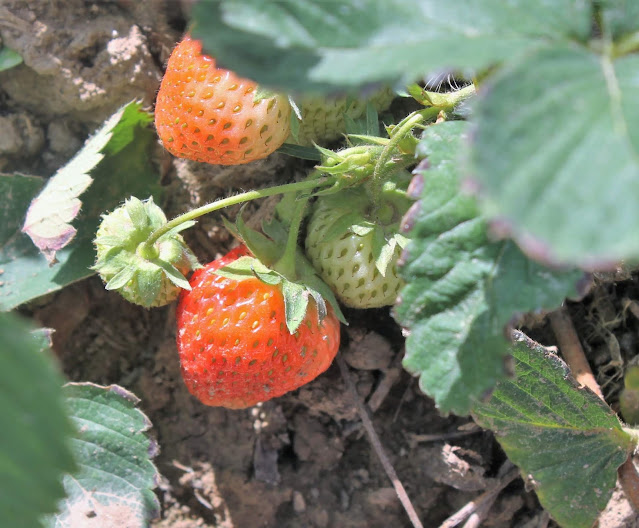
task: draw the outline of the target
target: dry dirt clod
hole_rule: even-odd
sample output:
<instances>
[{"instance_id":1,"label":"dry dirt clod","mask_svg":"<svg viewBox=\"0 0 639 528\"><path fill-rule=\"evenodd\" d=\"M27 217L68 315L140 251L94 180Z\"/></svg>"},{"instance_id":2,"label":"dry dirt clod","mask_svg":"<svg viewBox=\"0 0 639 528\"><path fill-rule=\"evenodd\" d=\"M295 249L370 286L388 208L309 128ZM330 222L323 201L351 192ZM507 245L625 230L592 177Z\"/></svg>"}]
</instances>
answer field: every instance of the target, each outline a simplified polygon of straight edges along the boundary
<instances>
[{"instance_id":1,"label":"dry dirt clod","mask_svg":"<svg viewBox=\"0 0 639 528\"><path fill-rule=\"evenodd\" d=\"M386 370L391 364L394 354L391 345L388 340L377 333L373 332L368 332L364 336L360 336L357 332L350 332L351 340L349 347L344 352L344 359L350 367L360 370Z\"/></svg>"}]
</instances>

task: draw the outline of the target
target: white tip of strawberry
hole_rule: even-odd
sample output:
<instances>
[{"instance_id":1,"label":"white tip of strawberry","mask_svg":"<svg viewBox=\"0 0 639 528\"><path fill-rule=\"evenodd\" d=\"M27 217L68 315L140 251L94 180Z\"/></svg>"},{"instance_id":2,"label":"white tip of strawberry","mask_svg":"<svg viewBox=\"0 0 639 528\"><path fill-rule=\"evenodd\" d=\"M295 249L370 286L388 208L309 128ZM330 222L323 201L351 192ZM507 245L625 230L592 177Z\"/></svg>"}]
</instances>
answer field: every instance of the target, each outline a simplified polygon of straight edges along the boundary
<instances>
[{"instance_id":1,"label":"white tip of strawberry","mask_svg":"<svg viewBox=\"0 0 639 528\"><path fill-rule=\"evenodd\" d=\"M163 306L177 299L181 289L191 289L185 276L188 272L200 266L192 252L186 245L179 232L193 223L184 224L160 237L153 245L147 246L146 241L153 232L168 222L161 208L150 198L144 202L132 197L111 213L104 215L94 241L98 259L93 267L105 283L106 290L117 290L127 301L147 307Z\"/></svg>"}]
</instances>

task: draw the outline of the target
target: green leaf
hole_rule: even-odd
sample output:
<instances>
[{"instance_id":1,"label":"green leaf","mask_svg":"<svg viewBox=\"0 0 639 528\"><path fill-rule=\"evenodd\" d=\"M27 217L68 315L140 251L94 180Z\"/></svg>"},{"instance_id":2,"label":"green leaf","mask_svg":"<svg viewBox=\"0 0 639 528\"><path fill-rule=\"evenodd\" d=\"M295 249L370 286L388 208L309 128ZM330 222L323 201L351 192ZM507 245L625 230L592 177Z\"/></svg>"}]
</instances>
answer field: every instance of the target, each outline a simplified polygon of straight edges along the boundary
<instances>
[{"instance_id":1,"label":"green leaf","mask_svg":"<svg viewBox=\"0 0 639 528\"><path fill-rule=\"evenodd\" d=\"M596 0L596 5L599 7L603 28L610 36L617 39L629 33L635 33L639 31L639 3L634 0Z\"/></svg>"},{"instance_id":2,"label":"green leaf","mask_svg":"<svg viewBox=\"0 0 639 528\"><path fill-rule=\"evenodd\" d=\"M423 181L420 205L413 208L405 223L412 224L405 262L400 271L407 284L400 294L400 302L394 311L398 322L409 329L404 366L410 372L420 376L420 389L434 398L441 411L467 415L473 402L480 398L504 376L503 360L508 351L508 344L503 331L515 314L555 308L568 296L578 296L576 284L583 276L583 272L551 270L527 259L512 242L491 242L488 236L486 222L480 217L474 198L459 191L460 175L458 157L461 148L465 143L468 126L466 122L448 122L427 127L418 148L419 156L427 158L427 165L421 164L416 173Z\"/></svg>"},{"instance_id":3,"label":"green leaf","mask_svg":"<svg viewBox=\"0 0 639 528\"><path fill-rule=\"evenodd\" d=\"M343 88L350 89L374 82L392 83L407 78L411 81L428 71L446 68L481 69L554 40L574 39L584 43L590 36L592 10L589 3L578 0L556 0L552 2L531 2L527 0L458 0L451 2L436 0L364 0L339 4L318 0L295 2L276 0L221 0L214 2L197 2L192 9L192 34L203 41L204 49L217 58L219 63L261 83L291 91L328 91Z\"/></svg>"},{"instance_id":4,"label":"green leaf","mask_svg":"<svg viewBox=\"0 0 639 528\"><path fill-rule=\"evenodd\" d=\"M249 279L253 279L258 275L265 278L264 282L271 284L276 284L281 282L281 277L275 272L267 267L254 257L248 256L243 256L215 271L215 274L238 281ZM273 281L269 280L273 277Z\"/></svg>"},{"instance_id":5,"label":"green leaf","mask_svg":"<svg viewBox=\"0 0 639 528\"><path fill-rule=\"evenodd\" d=\"M126 527L141 528L149 526L150 519L156 517L159 511L159 504L152 490L157 484L159 475L151 460L158 451L157 445L145 433L151 426L150 420L137 408L139 400L135 395L116 385L104 387L88 383L70 383L63 388L71 417L79 433L72 446L80 471L64 477L63 483L68 497L59 504L60 512L45 519L45 527L84 526L88 516L95 526L110 526L114 519L126 520Z\"/></svg>"},{"instance_id":6,"label":"green leaf","mask_svg":"<svg viewBox=\"0 0 639 528\"><path fill-rule=\"evenodd\" d=\"M306 146L297 145L289 143L284 143L277 151L284 154L302 159L314 161L321 161L321 155L315 148ZM297 126L299 127L299 122L300 121L296 121L298 124Z\"/></svg>"},{"instance_id":7,"label":"green leaf","mask_svg":"<svg viewBox=\"0 0 639 528\"><path fill-rule=\"evenodd\" d=\"M0 72L10 69L24 62L22 56L15 51L5 46L0 48Z\"/></svg>"},{"instance_id":8,"label":"green leaf","mask_svg":"<svg viewBox=\"0 0 639 528\"><path fill-rule=\"evenodd\" d=\"M91 268L95 260L95 251L92 242L102 213L114 208L130 195L147 196L151 194L157 197L159 193L159 173L152 160L151 150L156 146L156 135L147 125L149 117L139 117L134 105L128 107L103 150L104 157L90 173L94 181L83 196L82 214L75 222L78 231L73 243L56 253L57 264L50 266L29 238L20 230L23 218L31 200L43 185L43 180L32 176L0 174L0 271L0 310L7 310L94 274Z\"/></svg>"},{"instance_id":9,"label":"green leaf","mask_svg":"<svg viewBox=\"0 0 639 528\"><path fill-rule=\"evenodd\" d=\"M477 176L483 210L489 216L499 220L500 230L511 233L528 254L540 260L595 266L614 261L639 258L639 216L636 198L639 194L639 76L639 56L631 55L612 62L585 49L556 47L540 51L507 69L487 86L477 106L477 122L472 151L473 174Z\"/></svg>"},{"instance_id":10,"label":"green leaf","mask_svg":"<svg viewBox=\"0 0 639 528\"><path fill-rule=\"evenodd\" d=\"M515 377L499 382L489 402L477 404L473 409L473 417L483 427L493 430L510 460L521 468L524 477L529 476L541 503L563 528L590 528L612 496L617 476L617 468L627 459L634 447L631 437L623 431L617 417L609 407L588 389L578 386L565 363L547 349L517 331L515 343L510 349L515 361Z\"/></svg>"},{"instance_id":11,"label":"green leaf","mask_svg":"<svg viewBox=\"0 0 639 528\"><path fill-rule=\"evenodd\" d=\"M75 469L69 445L72 428L64 409L61 388L63 381L52 359L46 337L43 333L35 334L28 323L14 314L0 314L0 415L2 419L0 430L0 510L2 514L2 524L8 527L40 527L38 520L41 515L55 512L56 504L64 495L64 490L60 482L63 473Z\"/></svg>"},{"instance_id":12,"label":"green leaf","mask_svg":"<svg viewBox=\"0 0 639 528\"><path fill-rule=\"evenodd\" d=\"M50 263L55 261L56 252L66 246L75 237L77 230L70 224L79 213L82 203L79 198L93 182L90 174L104 158L106 147L118 129L126 138L116 138L111 149L112 153L116 153L135 138L130 130L140 125L145 126L150 122L149 114L142 112L140 103L131 103L121 108L105 122L99 131L89 139L75 157L50 178L40 194L31 203L22 229L42 252ZM122 120L127 123L126 127L121 125Z\"/></svg>"}]
</instances>

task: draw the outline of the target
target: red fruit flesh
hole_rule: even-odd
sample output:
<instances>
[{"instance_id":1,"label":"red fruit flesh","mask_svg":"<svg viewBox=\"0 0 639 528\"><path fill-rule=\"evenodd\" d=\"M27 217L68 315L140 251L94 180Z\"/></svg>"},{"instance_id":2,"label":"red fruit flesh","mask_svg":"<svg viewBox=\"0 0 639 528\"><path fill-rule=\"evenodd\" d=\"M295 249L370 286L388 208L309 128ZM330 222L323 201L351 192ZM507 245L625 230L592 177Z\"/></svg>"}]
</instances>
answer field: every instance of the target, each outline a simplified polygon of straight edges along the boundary
<instances>
[{"instance_id":1,"label":"red fruit flesh","mask_svg":"<svg viewBox=\"0 0 639 528\"><path fill-rule=\"evenodd\" d=\"M330 308L327 316L318 325L316 305L311 300L305 319L292 336L286 327L283 296L279 287L266 284L256 278L238 281L216 275L214 271L247 253L246 247L241 246L224 257L195 272L190 281L192 291L183 291L177 309L178 345L183 377L189 391L204 404L236 409L248 407L281 395L299 387L315 378L329 367L339 348L339 322Z\"/></svg>"},{"instance_id":2,"label":"red fruit flesh","mask_svg":"<svg viewBox=\"0 0 639 528\"><path fill-rule=\"evenodd\" d=\"M254 101L257 85L252 81L239 77L229 70L217 68L215 59L203 54L200 42L187 37L172 51L157 97L155 111L156 128L164 147L175 156L213 164L232 165L245 163L266 157L280 146L289 134L291 109L286 97L279 95Z\"/></svg>"}]
</instances>

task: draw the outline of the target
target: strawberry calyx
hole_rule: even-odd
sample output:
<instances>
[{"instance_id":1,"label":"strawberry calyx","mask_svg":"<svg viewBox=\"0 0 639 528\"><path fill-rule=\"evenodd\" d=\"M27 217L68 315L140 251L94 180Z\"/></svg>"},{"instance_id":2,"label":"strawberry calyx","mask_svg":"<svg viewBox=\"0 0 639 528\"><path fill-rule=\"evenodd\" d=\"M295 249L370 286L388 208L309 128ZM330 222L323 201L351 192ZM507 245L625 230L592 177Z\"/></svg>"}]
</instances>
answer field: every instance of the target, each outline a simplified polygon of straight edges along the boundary
<instances>
[{"instance_id":1,"label":"strawberry calyx","mask_svg":"<svg viewBox=\"0 0 639 528\"><path fill-rule=\"evenodd\" d=\"M263 224L261 233L248 227L244 221L240 210L234 225L225 220L226 226L232 234L248 247L253 257L245 256L219 269L214 273L236 280L245 280L251 278L256 278L265 283L280 286L284 299L287 330L293 335L305 318L311 299L317 307L318 323L322 321L328 312L327 302L341 323L348 324L330 287L321 279L312 265L297 244L297 231L294 220L292 225L287 225L288 221L277 217ZM295 241L294 252L290 251L291 239ZM291 196L285 196L283 200L290 200ZM287 259L285 255L292 255L292 259Z\"/></svg>"},{"instance_id":2,"label":"strawberry calyx","mask_svg":"<svg viewBox=\"0 0 639 528\"><path fill-rule=\"evenodd\" d=\"M122 205L109 214L103 215L102 221L94 239L97 255L96 262L92 268L97 272L105 283L106 290L118 290L128 301L147 307L154 307L166 305L176 299L182 289L190 289L189 283L185 277L190 271L201 267L179 233L192 226L195 222L186 222L169 230L155 240L153 244L146 243L150 235L167 223L167 219L160 207L150 198L144 201L131 197Z\"/></svg>"},{"instance_id":3,"label":"strawberry calyx","mask_svg":"<svg viewBox=\"0 0 639 528\"><path fill-rule=\"evenodd\" d=\"M336 177L335 182L331 186L316 192L316 196L335 193L343 189L360 185L373 177L381 157L390 141L389 139L358 135L353 137L372 142L368 144L353 146L336 152L316 146L322 156L321 164L316 167L317 172L328 174ZM405 155L397 151L396 155L385 160L382 169L386 175L402 169L414 162L413 155Z\"/></svg>"}]
</instances>

